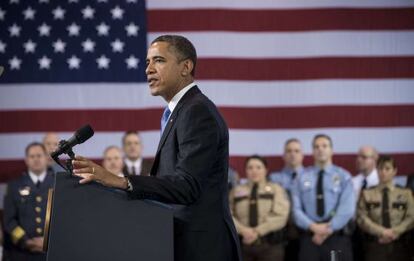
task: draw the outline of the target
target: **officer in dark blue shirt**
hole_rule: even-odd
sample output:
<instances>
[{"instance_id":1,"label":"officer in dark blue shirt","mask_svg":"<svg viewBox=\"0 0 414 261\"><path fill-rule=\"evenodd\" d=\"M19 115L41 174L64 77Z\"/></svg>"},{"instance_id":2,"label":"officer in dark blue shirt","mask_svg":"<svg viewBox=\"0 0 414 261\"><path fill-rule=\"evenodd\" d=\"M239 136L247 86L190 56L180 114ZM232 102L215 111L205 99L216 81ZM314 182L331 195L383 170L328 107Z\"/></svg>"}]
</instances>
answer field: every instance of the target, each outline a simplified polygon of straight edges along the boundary
<instances>
[{"instance_id":1,"label":"officer in dark blue shirt","mask_svg":"<svg viewBox=\"0 0 414 261\"><path fill-rule=\"evenodd\" d=\"M43 247L43 238L47 201L48 190L53 187L54 180L54 176L53 172L47 170L47 161L48 157L44 145L40 143L35 142L28 145L26 149L26 160L27 170L22 176L8 184L7 192L4 201L4 227L5 233L4 256L4 260L8 260L17 261L21 260L30 261L46 260L46 255L42 253Z\"/></svg>"}]
</instances>

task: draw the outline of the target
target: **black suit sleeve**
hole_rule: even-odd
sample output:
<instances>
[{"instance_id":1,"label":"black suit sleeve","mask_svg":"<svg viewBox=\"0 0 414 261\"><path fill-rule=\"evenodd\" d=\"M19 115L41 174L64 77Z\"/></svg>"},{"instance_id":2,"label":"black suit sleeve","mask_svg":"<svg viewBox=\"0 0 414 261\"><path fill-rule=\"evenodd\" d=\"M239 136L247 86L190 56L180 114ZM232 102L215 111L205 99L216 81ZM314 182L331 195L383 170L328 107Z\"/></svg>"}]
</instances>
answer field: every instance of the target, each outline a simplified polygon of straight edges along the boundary
<instances>
[{"instance_id":1,"label":"black suit sleeve","mask_svg":"<svg viewBox=\"0 0 414 261\"><path fill-rule=\"evenodd\" d=\"M171 173L163 173L159 176L153 177L138 176L130 177L130 181L133 187L133 191L129 193L134 197L139 198L153 199L167 203L188 205L196 201L200 196L209 173L216 159L216 155L220 141L218 124L213 114L206 105L200 104L189 106L181 111L176 123L177 127L176 136L178 143L178 151L174 152L177 156L177 162L174 169L171 169Z\"/></svg>"}]
</instances>

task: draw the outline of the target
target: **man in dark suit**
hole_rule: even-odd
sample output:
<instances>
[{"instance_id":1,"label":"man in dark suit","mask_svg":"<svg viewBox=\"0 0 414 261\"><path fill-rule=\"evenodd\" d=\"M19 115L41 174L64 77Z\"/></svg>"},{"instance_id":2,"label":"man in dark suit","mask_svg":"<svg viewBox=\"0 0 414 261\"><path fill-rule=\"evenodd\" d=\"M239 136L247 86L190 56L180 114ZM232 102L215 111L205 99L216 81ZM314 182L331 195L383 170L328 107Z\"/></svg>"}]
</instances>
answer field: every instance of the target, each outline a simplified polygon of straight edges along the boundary
<instances>
[{"instance_id":1,"label":"man in dark suit","mask_svg":"<svg viewBox=\"0 0 414 261\"><path fill-rule=\"evenodd\" d=\"M161 138L151 172L151 176L132 176L125 178L113 175L98 165L78 155L74 162L75 174L83 178L80 183L97 181L107 186L126 189L132 198L156 200L170 204L174 210L174 238L175 260L182 261L216 260L214 261L240 260L240 249L236 231L229 211L227 186L228 164L228 128L216 107L198 88L193 82L196 63L196 52L194 46L185 37L165 35L154 40L148 50L146 72L152 95L162 96L168 103L161 120Z\"/></svg>"},{"instance_id":2,"label":"man in dark suit","mask_svg":"<svg viewBox=\"0 0 414 261\"><path fill-rule=\"evenodd\" d=\"M5 260L17 261L21 260L28 261L39 261L46 260L46 255L42 253L43 243L43 231L45 220L48 189L53 188L54 178L54 174L52 170L48 169L48 155L43 144L35 142L28 145L26 149L26 157L25 161L28 169L22 176L8 184L7 192L4 201L4 210L3 217L5 237L3 256Z\"/></svg>"},{"instance_id":3,"label":"man in dark suit","mask_svg":"<svg viewBox=\"0 0 414 261\"><path fill-rule=\"evenodd\" d=\"M144 159L142 156L143 145L142 142L141 137L138 132L133 131L129 131L124 134L122 140L123 150L125 154L124 166L122 171L125 176L145 175L149 175L153 162L149 159Z\"/></svg>"}]
</instances>

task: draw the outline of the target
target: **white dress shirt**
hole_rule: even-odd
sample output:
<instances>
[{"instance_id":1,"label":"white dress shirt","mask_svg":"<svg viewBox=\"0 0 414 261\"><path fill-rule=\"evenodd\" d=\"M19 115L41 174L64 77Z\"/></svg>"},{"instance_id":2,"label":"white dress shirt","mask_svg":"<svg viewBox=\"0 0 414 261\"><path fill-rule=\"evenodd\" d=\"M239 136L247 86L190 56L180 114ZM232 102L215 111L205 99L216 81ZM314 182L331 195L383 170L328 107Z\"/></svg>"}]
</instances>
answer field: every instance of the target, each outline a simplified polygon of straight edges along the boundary
<instances>
[{"instance_id":1,"label":"white dress shirt","mask_svg":"<svg viewBox=\"0 0 414 261\"><path fill-rule=\"evenodd\" d=\"M143 159L141 158L133 162L127 158L125 159L125 163L127 167L129 173L132 173L133 168L135 169L135 173L136 175L140 175L142 168L142 163Z\"/></svg>"},{"instance_id":2,"label":"white dress shirt","mask_svg":"<svg viewBox=\"0 0 414 261\"><path fill-rule=\"evenodd\" d=\"M353 185L357 201L359 199L359 195L365 178L365 175L361 173L352 178ZM374 169L367 177L366 175L367 187L365 188L369 188L375 186L379 184L379 179L377 169Z\"/></svg>"},{"instance_id":3,"label":"white dress shirt","mask_svg":"<svg viewBox=\"0 0 414 261\"><path fill-rule=\"evenodd\" d=\"M46 178L47 172L45 171L39 175L37 175L30 171L28 171L30 177L34 184L38 184L37 183L39 180L42 184L45 178Z\"/></svg>"},{"instance_id":4,"label":"white dress shirt","mask_svg":"<svg viewBox=\"0 0 414 261\"><path fill-rule=\"evenodd\" d=\"M168 104L168 107L171 112L170 116L171 115L173 111L179 102L182 98L190 89L196 85L193 81L193 83L191 83L179 91L171 100Z\"/></svg>"}]
</instances>

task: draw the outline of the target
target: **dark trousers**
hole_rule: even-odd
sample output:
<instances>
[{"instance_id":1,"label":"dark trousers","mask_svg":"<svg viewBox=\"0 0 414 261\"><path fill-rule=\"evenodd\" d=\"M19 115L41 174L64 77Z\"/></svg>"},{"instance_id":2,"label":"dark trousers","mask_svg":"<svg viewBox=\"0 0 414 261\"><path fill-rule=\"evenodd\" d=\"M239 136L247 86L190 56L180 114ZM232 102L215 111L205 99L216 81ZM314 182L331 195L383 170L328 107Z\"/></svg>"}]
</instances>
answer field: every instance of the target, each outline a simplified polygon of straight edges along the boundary
<instances>
[{"instance_id":1,"label":"dark trousers","mask_svg":"<svg viewBox=\"0 0 414 261\"><path fill-rule=\"evenodd\" d=\"M12 250L7 250L3 251L3 261L46 261L46 254L39 253L39 254L32 253L25 251L21 251L14 249Z\"/></svg>"},{"instance_id":2,"label":"dark trousers","mask_svg":"<svg viewBox=\"0 0 414 261\"><path fill-rule=\"evenodd\" d=\"M300 244L299 261L330 261L331 250L340 251L340 261L353 261L352 252L352 248L350 238L347 236L338 234L334 234L327 238L322 245L317 245L312 242L312 235L309 233L304 233L300 239Z\"/></svg>"},{"instance_id":3,"label":"dark trousers","mask_svg":"<svg viewBox=\"0 0 414 261\"><path fill-rule=\"evenodd\" d=\"M284 245L282 244L273 244L271 245L266 242L256 245L242 245L242 251L243 261L282 261L284 257Z\"/></svg>"},{"instance_id":4,"label":"dark trousers","mask_svg":"<svg viewBox=\"0 0 414 261\"><path fill-rule=\"evenodd\" d=\"M378 242L370 240L364 243L365 261L407 261L412 260L411 258L410 248L414 247L413 245L409 246L406 242L400 240L387 244L379 244Z\"/></svg>"}]
</instances>

